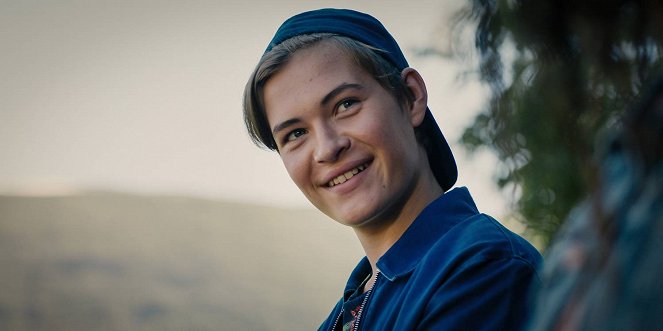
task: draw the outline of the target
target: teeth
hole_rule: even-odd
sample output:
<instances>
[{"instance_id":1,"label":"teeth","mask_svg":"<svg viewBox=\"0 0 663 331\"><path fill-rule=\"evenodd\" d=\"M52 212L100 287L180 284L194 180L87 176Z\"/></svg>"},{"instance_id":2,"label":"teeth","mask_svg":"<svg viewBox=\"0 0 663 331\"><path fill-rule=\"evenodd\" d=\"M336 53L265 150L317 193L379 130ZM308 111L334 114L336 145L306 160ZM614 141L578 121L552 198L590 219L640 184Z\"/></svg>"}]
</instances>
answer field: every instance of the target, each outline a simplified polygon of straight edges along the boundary
<instances>
[{"instance_id":1,"label":"teeth","mask_svg":"<svg viewBox=\"0 0 663 331\"><path fill-rule=\"evenodd\" d=\"M366 169L367 165L361 165L337 177L332 180L329 181L328 186L328 187L332 187L336 185L344 183L355 175L362 171Z\"/></svg>"}]
</instances>

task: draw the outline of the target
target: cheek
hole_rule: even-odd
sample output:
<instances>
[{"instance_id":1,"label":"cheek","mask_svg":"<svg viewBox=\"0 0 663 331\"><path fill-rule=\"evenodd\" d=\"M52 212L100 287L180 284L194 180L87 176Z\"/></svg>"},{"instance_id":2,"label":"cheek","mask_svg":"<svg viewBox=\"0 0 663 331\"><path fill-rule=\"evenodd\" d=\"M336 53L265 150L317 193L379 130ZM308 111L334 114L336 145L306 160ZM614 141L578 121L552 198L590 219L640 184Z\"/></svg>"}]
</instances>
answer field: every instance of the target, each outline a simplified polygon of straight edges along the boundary
<instances>
[{"instance_id":1,"label":"cheek","mask_svg":"<svg viewBox=\"0 0 663 331\"><path fill-rule=\"evenodd\" d=\"M281 156L282 161L290 177L297 186L302 190L305 184L309 177L309 173L307 164L304 157L300 155L294 154L290 154L285 156Z\"/></svg>"},{"instance_id":2,"label":"cheek","mask_svg":"<svg viewBox=\"0 0 663 331\"><path fill-rule=\"evenodd\" d=\"M378 146L391 150L398 149L402 139L406 137L403 136L402 128L389 121L388 119L381 118L376 120L371 121L363 127L361 132L359 135L364 139L368 141L373 145L377 147Z\"/></svg>"},{"instance_id":3,"label":"cheek","mask_svg":"<svg viewBox=\"0 0 663 331\"><path fill-rule=\"evenodd\" d=\"M366 139L371 139L371 143L387 162L401 165L408 160L412 159L413 155L416 155L416 147L418 145L413 128L403 122L398 122L392 118L383 118L374 122L370 128L371 136Z\"/></svg>"}]
</instances>

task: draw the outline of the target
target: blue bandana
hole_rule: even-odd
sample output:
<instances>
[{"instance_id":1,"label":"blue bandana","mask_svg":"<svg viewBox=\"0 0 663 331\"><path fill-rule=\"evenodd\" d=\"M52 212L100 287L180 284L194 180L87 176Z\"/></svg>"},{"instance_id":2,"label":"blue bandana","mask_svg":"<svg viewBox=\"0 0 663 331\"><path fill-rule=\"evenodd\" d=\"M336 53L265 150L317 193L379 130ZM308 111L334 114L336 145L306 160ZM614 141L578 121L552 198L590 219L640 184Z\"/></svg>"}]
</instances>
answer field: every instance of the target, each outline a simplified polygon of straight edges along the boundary
<instances>
[{"instance_id":1,"label":"blue bandana","mask_svg":"<svg viewBox=\"0 0 663 331\"><path fill-rule=\"evenodd\" d=\"M285 21L277 31L266 51L269 51L274 46L292 37L299 35L317 33L333 33L351 38L382 50L387 53L382 55L400 70L409 66L400 48L395 40L378 20L371 16L360 12L343 9L320 9L299 14L292 17Z\"/></svg>"}]
</instances>

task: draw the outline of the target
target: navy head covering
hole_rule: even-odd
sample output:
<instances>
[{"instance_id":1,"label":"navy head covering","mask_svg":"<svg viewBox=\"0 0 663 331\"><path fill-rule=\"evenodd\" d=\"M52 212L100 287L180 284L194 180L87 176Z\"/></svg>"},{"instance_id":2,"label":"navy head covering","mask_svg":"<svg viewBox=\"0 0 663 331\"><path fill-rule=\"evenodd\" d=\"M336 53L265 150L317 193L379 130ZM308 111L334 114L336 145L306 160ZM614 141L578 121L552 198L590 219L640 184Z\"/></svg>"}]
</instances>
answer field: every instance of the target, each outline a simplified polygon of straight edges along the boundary
<instances>
[{"instance_id":1,"label":"navy head covering","mask_svg":"<svg viewBox=\"0 0 663 331\"><path fill-rule=\"evenodd\" d=\"M382 24L375 18L367 14L351 10L327 8L305 12L294 16L285 21L278 29L265 52L269 52L273 47L290 38L299 35L318 33L333 33L354 39L368 45L383 50L379 54L400 70L407 68L408 64L398 44ZM452 152L428 107L424 119L419 128L426 137L427 141L425 145L430 165L436 179L445 192L453 186L457 178L457 168Z\"/></svg>"}]
</instances>

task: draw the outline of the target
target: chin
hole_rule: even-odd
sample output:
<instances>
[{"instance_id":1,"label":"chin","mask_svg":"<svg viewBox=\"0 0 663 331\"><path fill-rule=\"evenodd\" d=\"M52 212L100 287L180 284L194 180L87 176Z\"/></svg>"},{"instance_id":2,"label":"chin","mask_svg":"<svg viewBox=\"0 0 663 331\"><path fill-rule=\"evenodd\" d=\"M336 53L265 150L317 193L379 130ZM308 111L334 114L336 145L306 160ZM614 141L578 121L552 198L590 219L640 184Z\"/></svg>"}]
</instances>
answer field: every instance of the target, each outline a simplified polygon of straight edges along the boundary
<instances>
[{"instance_id":1,"label":"chin","mask_svg":"<svg viewBox=\"0 0 663 331\"><path fill-rule=\"evenodd\" d=\"M367 225L372 224L379 218L379 213L371 210L366 210L364 207L363 210L348 211L335 213L335 215L330 217L334 219L341 224L355 228L362 227Z\"/></svg>"},{"instance_id":2,"label":"chin","mask_svg":"<svg viewBox=\"0 0 663 331\"><path fill-rule=\"evenodd\" d=\"M317 208L329 217L339 223L354 228L361 227L378 222L381 218L385 218L384 211L387 207L384 203L380 203L380 199L372 199L365 201L368 199L362 199L356 203L348 203L349 201L342 202L334 201L334 204L316 205Z\"/></svg>"}]
</instances>

